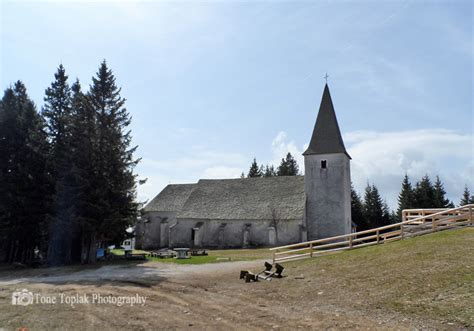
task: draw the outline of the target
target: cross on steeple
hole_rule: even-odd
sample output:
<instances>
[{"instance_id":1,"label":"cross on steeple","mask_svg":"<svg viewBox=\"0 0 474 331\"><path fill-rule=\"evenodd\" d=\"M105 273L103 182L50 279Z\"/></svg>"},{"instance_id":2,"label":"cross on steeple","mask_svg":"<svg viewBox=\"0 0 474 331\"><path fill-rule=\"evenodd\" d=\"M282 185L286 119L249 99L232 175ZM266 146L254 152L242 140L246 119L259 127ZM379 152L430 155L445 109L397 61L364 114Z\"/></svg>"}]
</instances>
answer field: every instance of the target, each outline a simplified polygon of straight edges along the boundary
<instances>
[{"instance_id":1,"label":"cross on steeple","mask_svg":"<svg viewBox=\"0 0 474 331\"><path fill-rule=\"evenodd\" d=\"M327 85L327 78L329 77L327 73L326 73L324 77L326 82Z\"/></svg>"}]
</instances>

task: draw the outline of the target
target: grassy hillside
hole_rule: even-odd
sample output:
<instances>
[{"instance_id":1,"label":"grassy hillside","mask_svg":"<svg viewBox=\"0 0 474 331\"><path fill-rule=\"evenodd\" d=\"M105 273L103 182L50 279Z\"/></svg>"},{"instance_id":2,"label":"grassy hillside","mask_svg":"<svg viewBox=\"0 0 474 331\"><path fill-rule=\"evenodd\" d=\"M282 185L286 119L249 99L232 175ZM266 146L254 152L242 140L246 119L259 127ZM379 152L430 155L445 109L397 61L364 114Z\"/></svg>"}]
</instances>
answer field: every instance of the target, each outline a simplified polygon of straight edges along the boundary
<instances>
[{"instance_id":1,"label":"grassy hillside","mask_svg":"<svg viewBox=\"0 0 474 331\"><path fill-rule=\"evenodd\" d=\"M401 317L412 317L437 320L448 325L456 325L474 328L474 227L441 232L377 246L368 247L317 258L286 263L287 273L291 276L283 281L289 288L287 295L300 300L306 298L329 304L339 305L343 302L358 310L400 313ZM312 281L303 286L291 286L297 284L293 276L300 274Z\"/></svg>"}]
</instances>

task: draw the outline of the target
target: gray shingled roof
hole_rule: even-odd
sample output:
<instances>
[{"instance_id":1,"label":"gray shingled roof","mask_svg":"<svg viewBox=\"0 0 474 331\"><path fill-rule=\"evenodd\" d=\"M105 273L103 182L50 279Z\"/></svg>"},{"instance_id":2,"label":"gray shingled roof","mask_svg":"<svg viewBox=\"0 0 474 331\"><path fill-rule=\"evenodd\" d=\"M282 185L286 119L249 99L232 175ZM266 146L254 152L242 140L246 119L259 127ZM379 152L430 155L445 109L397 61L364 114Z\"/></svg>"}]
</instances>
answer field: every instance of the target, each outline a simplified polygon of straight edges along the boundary
<instances>
[{"instance_id":1,"label":"gray shingled roof","mask_svg":"<svg viewBox=\"0 0 474 331\"><path fill-rule=\"evenodd\" d=\"M280 177L209 180L200 180L177 216L179 218L216 219L272 219L272 209L279 219L303 219L305 204L304 176L282 176Z\"/></svg>"},{"instance_id":2,"label":"gray shingled roof","mask_svg":"<svg viewBox=\"0 0 474 331\"><path fill-rule=\"evenodd\" d=\"M324 90L317 118L308 149L302 155L319 154L344 153L350 157L345 148L340 131L329 90L328 86L326 83Z\"/></svg>"},{"instance_id":3,"label":"gray shingled roof","mask_svg":"<svg viewBox=\"0 0 474 331\"><path fill-rule=\"evenodd\" d=\"M165 187L158 195L143 208L144 212L155 211L167 211L176 212L180 211L190 195L197 185L198 184L170 184Z\"/></svg>"}]
</instances>

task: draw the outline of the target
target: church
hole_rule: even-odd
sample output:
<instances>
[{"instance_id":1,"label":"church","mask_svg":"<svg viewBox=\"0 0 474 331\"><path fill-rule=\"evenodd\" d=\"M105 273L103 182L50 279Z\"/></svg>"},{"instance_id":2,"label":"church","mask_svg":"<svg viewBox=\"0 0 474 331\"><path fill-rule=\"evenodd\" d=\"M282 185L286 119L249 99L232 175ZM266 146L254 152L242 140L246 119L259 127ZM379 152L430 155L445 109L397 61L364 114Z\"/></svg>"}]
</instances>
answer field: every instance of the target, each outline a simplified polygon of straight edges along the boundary
<instances>
[{"instance_id":1,"label":"church","mask_svg":"<svg viewBox=\"0 0 474 331\"><path fill-rule=\"evenodd\" d=\"M352 231L351 213L350 176L350 157L345 148L337 120L328 85L326 83L314 128L308 148L304 154L305 176L288 176L224 179L202 179L192 184L171 184L167 186L142 209L142 216L135 226L136 248L149 249L185 247L202 248L235 248L282 245L346 234Z\"/></svg>"}]
</instances>

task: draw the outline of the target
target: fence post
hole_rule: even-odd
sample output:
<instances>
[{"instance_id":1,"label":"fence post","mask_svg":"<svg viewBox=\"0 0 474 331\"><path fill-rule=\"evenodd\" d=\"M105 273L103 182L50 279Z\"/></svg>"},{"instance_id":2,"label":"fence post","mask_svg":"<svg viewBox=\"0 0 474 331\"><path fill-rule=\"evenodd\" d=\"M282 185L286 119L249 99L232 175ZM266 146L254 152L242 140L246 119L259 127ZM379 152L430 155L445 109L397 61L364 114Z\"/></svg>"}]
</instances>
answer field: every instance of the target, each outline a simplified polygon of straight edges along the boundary
<instances>
[{"instance_id":1,"label":"fence post","mask_svg":"<svg viewBox=\"0 0 474 331\"><path fill-rule=\"evenodd\" d=\"M470 224L473 225L474 225L473 213L472 211L473 205L471 205L473 204L469 205L469 212Z\"/></svg>"},{"instance_id":2,"label":"fence post","mask_svg":"<svg viewBox=\"0 0 474 331\"><path fill-rule=\"evenodd\" d=\"M313 243L310 243L310 258L314 257L313 256Z\"/></svg>"},{"instance_id":3,"label":"fence post","mask_svg":"<svg viewBox=\"0 0 474 331\"><path fill-rule=\"evenodd\" d=\"M376 230L376 234L377 238L376 236L377 244L379 244L379 238L380 240L379 235L379 230Z\"/></svg>"},{"instance_id":4,"label":"fence post","mask_svg":"<svg viewBox=\"0 0 474 331\"><path fill-rule=\"evenodd\" d=\"M401 239L404 239L404 233L403 224L401 224L400 227L400 231Z\"/></svg>"},{"instance_id":5,"label":"fence post","mask_svg":"<svg viewBox=\"0 0 474 331\"><path fill-rule=\"evenodd\" d=\"M352 233L349 237L349 248L352 248L353 244L352 242L353 238L352 237Z\"/></svg>"},{"instance_id":6,"label":"fence post","mask_svg":"<svg viewBox=\"0 0 474 331\"><path fill-rule=\"evenodd\" d=\"M274 249L273 254L273 258L272 256L273 264L275 264L275 255L276 251Z\"/></svg>"}]
</instances>

